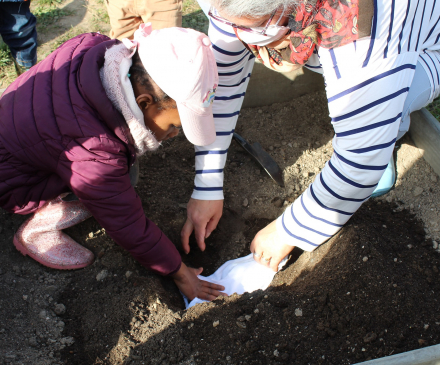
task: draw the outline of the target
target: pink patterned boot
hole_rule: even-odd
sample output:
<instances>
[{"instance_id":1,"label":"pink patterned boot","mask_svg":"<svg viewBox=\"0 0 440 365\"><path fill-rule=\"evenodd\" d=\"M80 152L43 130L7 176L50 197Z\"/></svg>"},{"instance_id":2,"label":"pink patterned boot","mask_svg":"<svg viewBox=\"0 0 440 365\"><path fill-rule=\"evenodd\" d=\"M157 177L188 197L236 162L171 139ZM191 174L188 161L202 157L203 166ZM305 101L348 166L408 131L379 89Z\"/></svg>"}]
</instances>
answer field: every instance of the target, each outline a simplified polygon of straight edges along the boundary
<instances>
[{"instance_id":1,"label":"pink patterned boot","mask_svg":"<svg viewBox=\"0 0 440 365\"><path fill-rule=\"evenodd\" d=\"M76 225L92 216L80 201L65 201L61 199L67 194L63 194L43 206L30 218L22 224L16 233L13 240L15 246L24 256L28 255L40 263L51 268L58 269L76 269L83 268L91 264L94 260L94 256L92 252L74 241L74 240L60 230Z\"/></svg>"}]
</instances>

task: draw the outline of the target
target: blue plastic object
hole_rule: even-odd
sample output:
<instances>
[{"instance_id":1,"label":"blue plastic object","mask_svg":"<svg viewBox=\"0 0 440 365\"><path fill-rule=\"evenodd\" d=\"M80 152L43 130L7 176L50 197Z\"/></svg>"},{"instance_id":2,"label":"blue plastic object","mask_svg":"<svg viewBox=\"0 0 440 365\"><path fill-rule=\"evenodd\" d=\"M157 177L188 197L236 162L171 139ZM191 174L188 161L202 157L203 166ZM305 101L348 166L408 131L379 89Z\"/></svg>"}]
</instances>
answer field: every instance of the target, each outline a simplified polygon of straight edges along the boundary
<instances>
[{"instance_id":1,"label":"blue plastic object","mask_svg":"<svg viewBox=\"0 0 440 365\"><path fill-rule=\"evenodd\" d=\"M389 192L394 185L396 181L397 172L396 171L396 167L394 161L394 156L392 156L390 161L387 166L376 188L372 194L371 197L378 197L383 195Z\"/></svg>"}]
</instances>

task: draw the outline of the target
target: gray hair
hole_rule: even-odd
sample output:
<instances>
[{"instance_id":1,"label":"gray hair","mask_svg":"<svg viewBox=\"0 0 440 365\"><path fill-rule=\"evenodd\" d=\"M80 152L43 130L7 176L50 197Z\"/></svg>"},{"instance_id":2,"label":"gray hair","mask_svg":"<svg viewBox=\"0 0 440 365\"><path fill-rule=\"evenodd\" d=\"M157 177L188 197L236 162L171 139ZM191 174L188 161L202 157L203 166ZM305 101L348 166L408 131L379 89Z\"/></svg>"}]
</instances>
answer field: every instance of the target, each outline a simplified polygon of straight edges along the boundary
<instances>
[{"instance_id":1,"label":"gray hair","mask_svg":"<svg viewBox=\"0 0 440 365\"><path fill-rule=\"evenodd\" d=\"M266 16L272 14L278 9L286 10L299 3L299 0L205 0L218 10L224 13L228 16L239 18L242 17L257 18Z\"/></svg>"}]
</instances>

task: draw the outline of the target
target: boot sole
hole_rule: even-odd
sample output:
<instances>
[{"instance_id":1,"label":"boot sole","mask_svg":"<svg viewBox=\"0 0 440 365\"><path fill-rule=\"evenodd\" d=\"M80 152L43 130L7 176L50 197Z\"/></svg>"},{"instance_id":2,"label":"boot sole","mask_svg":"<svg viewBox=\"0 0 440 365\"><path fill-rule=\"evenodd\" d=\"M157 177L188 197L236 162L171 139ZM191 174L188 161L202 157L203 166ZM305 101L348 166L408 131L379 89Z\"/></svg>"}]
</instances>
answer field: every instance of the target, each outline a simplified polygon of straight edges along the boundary
<instances>
[{"instance_id":1,"label":"boot sole","mask_svg":"<svg viewBox=\"0 0 440 365\"><path fill-rule=\"evenodd\" d=\"M31 253L26 247L22 245L18 239L14 236L13 241L14 245L19 252L25 256L29 256L30 257L41 264L47 267L60 270L71 270L80 269L88 266L93 263L93 261L89 263L74 265L58 265L46 262L39 257Z\"/></svg>"}]
</instances>

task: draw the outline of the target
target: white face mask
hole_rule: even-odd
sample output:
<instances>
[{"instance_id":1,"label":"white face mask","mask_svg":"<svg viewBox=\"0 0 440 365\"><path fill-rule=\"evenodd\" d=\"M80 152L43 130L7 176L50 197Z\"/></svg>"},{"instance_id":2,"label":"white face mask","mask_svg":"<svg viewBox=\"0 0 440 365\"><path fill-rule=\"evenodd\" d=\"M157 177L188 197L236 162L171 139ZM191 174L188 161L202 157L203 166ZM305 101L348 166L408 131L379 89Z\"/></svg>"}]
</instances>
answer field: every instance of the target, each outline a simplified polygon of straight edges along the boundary
<instances>
[{"instance_id":1,"label":"white face mask","mask_svg":"<svg viewBox=\"0 0 440 365\"><path fill-rule=\"evenodd\" d=\"M264 46L276 41L282 38L290 30L287 26L271 25L267 28L266 35L259 34L248 32L238 29L237 28L237 33L240 39L247 44L259 46ZM262 27L256 27L251 30L259 31L263 31L265 29Z\"/></svg>"}]
</instances>

